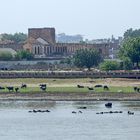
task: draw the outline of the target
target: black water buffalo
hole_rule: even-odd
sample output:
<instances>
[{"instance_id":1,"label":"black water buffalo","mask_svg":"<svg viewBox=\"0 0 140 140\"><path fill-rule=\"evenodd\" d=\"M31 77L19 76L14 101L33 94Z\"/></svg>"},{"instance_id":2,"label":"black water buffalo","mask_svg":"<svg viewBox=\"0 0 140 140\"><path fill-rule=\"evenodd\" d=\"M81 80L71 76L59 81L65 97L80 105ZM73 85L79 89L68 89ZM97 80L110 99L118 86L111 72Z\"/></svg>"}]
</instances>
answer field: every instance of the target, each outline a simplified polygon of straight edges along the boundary
<instances>
[{"instance_id":1,"label":"black water buffalo","mask_svg":"<svg viewBox=\"0 0 140 140\"><path fill-rule=\"evenodd\" d=\"M41 90L44 91L46 90L47 86L46 84L41 84L39 85Z\"/></svg>"},{"instance_id":2,"label":"black water buffalo","mask_svg":"<svg viewBox=\"0 0 140 140\"><path fill-rule=\"evenodd\" d=\"M37 112L41 113L48 112L52 112L49 110L35 110L35 109L32 111L27 111L30 113L39 113Z\"/></svg>"},{"instance_id":3,"label":"black water buffalo","mask_svg":"<svg viewBox=\"0 0 140 140\"><path fill-rule=\"evenodd\" d=\"M14 91L14 87L12 86L8 86L10 87L5 87L10 91L8 92L13 91Z\"/></svg>"},{"instance_id":4,"label":"black water buffalo","mask_svg":"<svg viewBox=\"0 0 140 140\"><path fill-rule=\"evenodd\" d=\"M109 87L106 85L104 85L103 89L104 87L104 90L109 90Z\"/></svg>"},{"instance_id":5,"label":"black water buffalo","mask_svg":"<svg viewBox=\"0 0 140 140\"><path fill-rule=\"evenodd\" d=\"M41 90L44 91L46 90L46 87L40 87Z\"/></svg>"},{"instance_id":6,"label":"black water buffalo","mask_svg":"<svg viewBox=\"0 0 140 140\"><path fill-rule=\"evenodd\" d=\"M95 88L102 87L102 85L95 85Z\"/></svg>"},{"instance_id":7,"label":"black water buffalo","mask_svg":"<svg viewBox=\"0 0 140 140\"><path fill-rule=\"evenodd\" d=\"M4 90L5 88L6 87L1 87L0 85L0 90Z\"/></svg>"},{"instance_id":8,"label":"black water buffalo","mask_svg":"<svg viewBox=\"0 0 140 140\"><path fill-rule=\"evenodd\" d=\"M84 107L80 107L77 109L87 109L87 107L83 106Z\"/></svg>"},{"instance_id":9,"label":"black water buffalo","mask_svg":"<svg viewBox=\"0 0 140 140\"><path fill-rule=\"evenodd\" d=\"M39 86L42 87L46 87L48 85L44 84L40 84Z\"/></svg>"},{"instance_id":10,"label":"black water buffalo","mask_svg":"<svg viewBox=\"0 0 140 140\"><path fill-rule=\"evenodd\" d=\"M78 88L83 88L85 87L81 85L77 85Z\"/></svg>"},{"instance_id":11,"label":"black water buffalo","mask_svg":"<svg viewBox=\"0 0 140 140\"><path fill-rule=\"evenodd\" d=\"M94 90L94 88L90 87L86 87L90 90Z\"/></svg>"},{"instance_id":12,"label":"black water buffalo","mask_svg":"<svg viewBox=\"0 0 140 140\"><path fill-rule=\"evenodd\" d=\"M26 84L22 84L21 87L22 88L27 88L27 85Z\"/></svg>"},{"instance_id":13,"label":"black water buffalo","mask_svg":"<svg viewBox=\"0 0 140 140\"><path fill-rule=\"evenodd\" d=\"M138 87L134 87L134 91L137 91Z\"/></svg>"},{"instance_id":14,"label":"black water buffalo","mask_svg":"<svg viewBox=\"0 0 140 140\"><path fill-rule=\"evenodd\" d=\"M138 87L134 87L134 91L136 92L140 92L140 88Z\"/></svg>"},{"instance_id":15,"label":"black water buffalo","mask_svg":"<svg viewBox=\"0 0 140 140\"><path fill-rule=\"evenodd\" d=\"M136 92L140 92L140 88L138 87L134 87L134 91Z\"/></svg>"},{"instance_id":16,"label":"black water buffalo","mask_svg":"<svg viewBox=\"0 0 140 140\"><path fill-rule=\"evenodd\" d=\"M112 103L108 102L110 103L106 103L105 106L111 108L112 107Z\"/></svg>"},{"instance_id":17,"label":"black water buffalo","mask_svg":"<svg viewBox=\"0 0 140 140\"><path fill-rule=\"evenodd\" d=\"M73 111L71 112L76 114L78 112L75 111Z\"/></svg>"},{"instance_id":18,"label":"black water buffalo","mask_svg":"<svg viewBox=\"0 0 140 140\"><path fill-rule=\"evenodd\" d=\"M15 91L18 92L19 90L18 86L17 88L16 86Z\"/></svg>"},{"instance_id":19,"label":"black water buffalo","mask_svg":"<svg viewBox=\"0 0 140 140\"><path fill-rule=\"evenodd\" d=\"M128 111L128 115L134 115L134 112L132 112Z\"/></svg>"}]
</instances>

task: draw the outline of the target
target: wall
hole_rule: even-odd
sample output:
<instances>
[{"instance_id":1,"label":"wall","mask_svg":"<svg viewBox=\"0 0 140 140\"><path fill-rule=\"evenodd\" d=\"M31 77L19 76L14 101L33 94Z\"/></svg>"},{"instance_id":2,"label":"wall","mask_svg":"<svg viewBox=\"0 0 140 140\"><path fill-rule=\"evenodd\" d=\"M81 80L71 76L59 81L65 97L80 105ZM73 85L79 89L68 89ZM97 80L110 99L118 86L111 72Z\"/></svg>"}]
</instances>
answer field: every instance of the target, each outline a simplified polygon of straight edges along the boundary
<instances>
[{"instance_id":1,"label":"wall","mask_svg":"<svg viewBox=\"0 0 140 140\"><path fill-rule=\"evenodd\" d=\"M53 28L31 28L29 29L28 30L28 38L33 37L31 38L38 39L36 38L41 38L50 43L53 44L55 43L55 29Z\"/></svg>"}]
</instances>

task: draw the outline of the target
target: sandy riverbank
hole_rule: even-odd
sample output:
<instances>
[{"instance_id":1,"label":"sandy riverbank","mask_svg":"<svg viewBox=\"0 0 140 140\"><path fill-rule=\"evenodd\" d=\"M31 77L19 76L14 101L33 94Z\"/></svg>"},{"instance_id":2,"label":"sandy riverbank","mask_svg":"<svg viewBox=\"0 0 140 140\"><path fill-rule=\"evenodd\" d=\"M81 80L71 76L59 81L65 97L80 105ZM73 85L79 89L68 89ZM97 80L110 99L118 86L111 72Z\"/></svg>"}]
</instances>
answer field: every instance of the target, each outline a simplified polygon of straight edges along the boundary
<instances>
[{"instance_id":1,"label":"sandy riverbank","mask_svg":"<svg viewBox=\"0 0 140 140\"><path fill-rule=\"evenodd\" d=\"M93 94L87 93L23 93L0 93L0 100L31 100L42 101L40 100L53 101L95 101L93 100L100 101L100 100L102 101L106 100L111 101L111 100L122 101L140 101L140 93L91 93Z\"/></svg>"}]
</instances>

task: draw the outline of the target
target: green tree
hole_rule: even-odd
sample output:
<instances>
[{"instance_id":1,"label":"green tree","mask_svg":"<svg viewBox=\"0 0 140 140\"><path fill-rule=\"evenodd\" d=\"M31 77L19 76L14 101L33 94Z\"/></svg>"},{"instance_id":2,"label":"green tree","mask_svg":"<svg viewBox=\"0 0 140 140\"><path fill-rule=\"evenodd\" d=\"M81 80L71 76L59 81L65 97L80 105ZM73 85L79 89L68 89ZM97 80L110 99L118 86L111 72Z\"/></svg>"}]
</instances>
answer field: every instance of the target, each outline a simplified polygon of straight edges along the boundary
<instances>
[{"instance_id":1,"label":"green tree","mask_svg":"<svg viewBox=\"0 0 140 140\"><path fill-rule=\"evenodd\" d=\"M83 67L87 67L90 71L90 69L92 66L96 66L100 63L102 59L100 54L99 51L98 51L94 49L79 49L81 50L77 50L73 57L74 59L74 64L78 67L82 68Z\"/></svg>"},{"instance_id":2,"label":"green tree","mask_svg":"<svg viewBox=\"0 0 140 140\"><path fill-rule=\"evenodd\" d=\"M133 38L140 37L140 29L133 30L132 28L128 29L124 34L124 39Z\"/></svg>"},{"instance_id":3,"label":"green tree","mask_svg":"<svg viewBox=\"0 0 140 140\"><path fill-rule=\"evenodd\" d=\"M3 41L7 40L14 41L16 43L22 42L21 43L25 41L26 41L27 37L27 34L22 33L8 34L5 33L5 34L0 35L3 37L1 38Z\"/></svg>"},{"instance_id":4,"label":"green tree","mask_svg":"<svg viewBox=\"0 0 140 140\"><path fill-rule=\"evenodd\" d=\"M134 67L135 62L137 67L138 67L140 59L140 37L135 37L137 38L129 38L123 42L123 44L120 49L119 54L120 57L123 61L125 58L129 58L130 60L133 64Z\"/></svg>"},{"instance_id":5,"label":"green tree","mask_svg":"<svg viewBox=\"0 0 140 140\"><path fill-rule=\"evenodd\" d=\"M6 52L0 52L0 60L9 61L7 60L12 60L13 58L13 57L12 53L8 52L4 51Z\"/></svg>"},{"instance_id":6,"label":"green tree","mask_svg":"<svg viewBox=\"0 0 140 140\"><path fill-rule=\"evenodd\" d=\"M119 62L115 61L104 61L104 62L99 65L101 66L99 66L101 70L106 71L112 70L116 70L120 69L120 65Z\"/></svg>"},{"instance_id":7,"label":"green tree","mask_svg":"<svg viewBox=\"0 0 140 140\"><path fill-rule=\"evenodd\" d=\"M72 63L72 58L68 57L69 58L66 58L60 61L60 64L67 64L71 65L73 62Z\"/></svg>"},{"instance_id":8,"label":"green tree","mask_svg":"<svg viewBox=\"0 0 140 140\"><path fill-rule=\"evenodd\" d=\"M123 63L122 68L125 70L131 70L133 67L133 65L131 61L128 57L125 57L123 60L123 61L122 65Z\"/></svg>"},{"instance_id":9,"label":"green tree","mask_svg":"<svg viewBox=\"0 0 140 140\"><path fill-rule=\"evenodd\" d=\"M24 50L20 51L19 50L15 56L16 61L17 60L21 60L24 59L29 60L33 59L33 54L28 51Z\"/></svg>"}]
</instances>

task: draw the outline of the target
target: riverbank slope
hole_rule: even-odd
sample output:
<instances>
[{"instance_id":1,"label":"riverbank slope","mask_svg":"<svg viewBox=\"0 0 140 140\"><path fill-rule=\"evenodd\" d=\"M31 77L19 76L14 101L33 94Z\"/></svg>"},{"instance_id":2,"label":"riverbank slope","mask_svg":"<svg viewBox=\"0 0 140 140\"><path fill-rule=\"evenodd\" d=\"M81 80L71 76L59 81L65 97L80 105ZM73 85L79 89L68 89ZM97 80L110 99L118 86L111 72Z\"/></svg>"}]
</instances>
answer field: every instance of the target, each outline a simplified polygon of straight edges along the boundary
<instances>
[{"instance_id":1,"label":"riverbank slope","mask_svg":"<svg viewBox=\"0 0 140 140\"><path fill-rule=\"evenodd\" d=\"M98 100L105 101L110 101L114 100L119 101L140 101L140 93L0 93L0 100L31 100L35 100L42 101L40 100L57 101L95 101L93 100L100 101Z\"/></svg>"}]
</instances>

